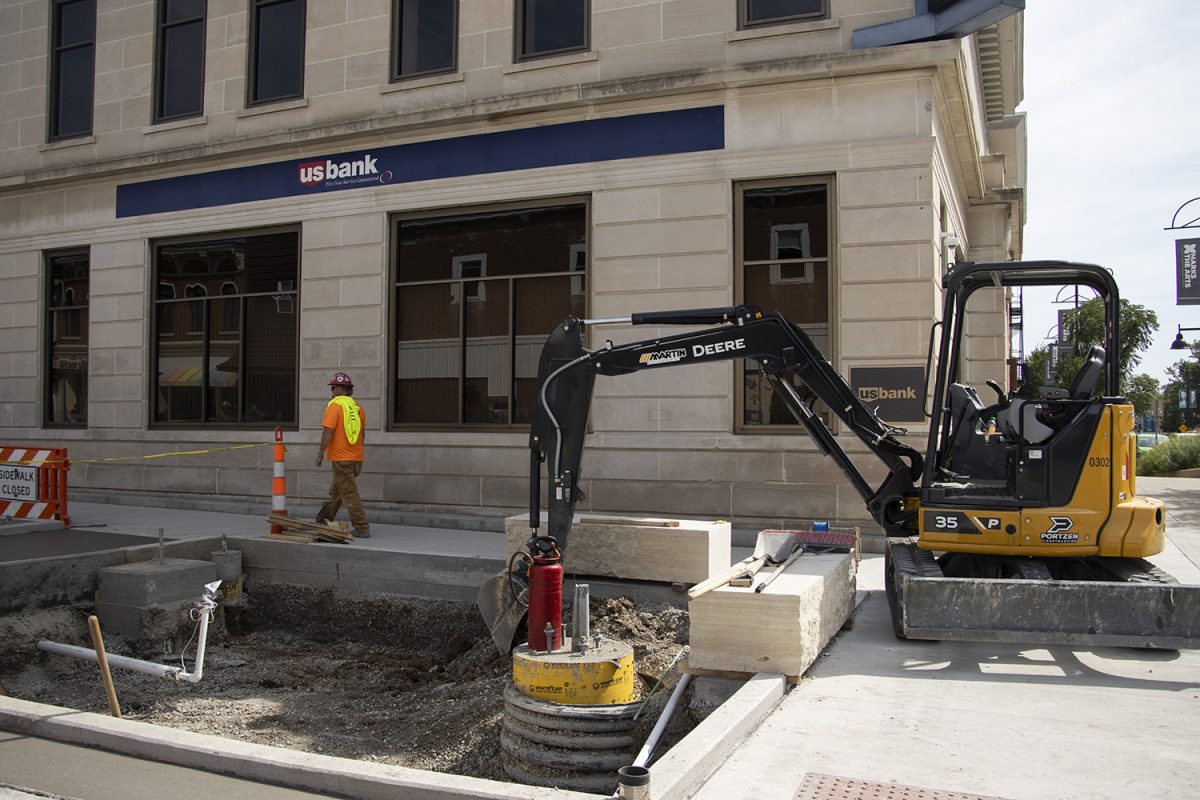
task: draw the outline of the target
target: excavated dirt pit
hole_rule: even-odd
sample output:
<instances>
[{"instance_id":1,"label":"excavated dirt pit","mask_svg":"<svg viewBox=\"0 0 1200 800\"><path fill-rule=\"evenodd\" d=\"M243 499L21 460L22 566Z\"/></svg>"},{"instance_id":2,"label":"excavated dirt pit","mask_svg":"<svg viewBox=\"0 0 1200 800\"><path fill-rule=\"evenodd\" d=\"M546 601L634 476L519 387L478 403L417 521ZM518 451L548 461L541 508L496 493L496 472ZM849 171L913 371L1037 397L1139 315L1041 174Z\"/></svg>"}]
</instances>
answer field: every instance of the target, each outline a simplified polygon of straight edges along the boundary
<instances>
[{"instance_id":1,"label":"excavated dirt pit","mask_svg":"<svg viewBox=\"0 0 1200 800\"><path fill-rule=\"evenodd\" d=\"M111 670L124 718L240 740L347 758L504 781L499 742L504 687L511 677L511 661L497 652L473 604L363 594L279 584L249 583L241 600L225 609L211 627L202 680L196 684L179 683L123 669ZM75 606L0 616L0 688L15 698L106 714L108 709L98 664L36 650L40 639L91 647L86 622L91 606ZM634 646L639 700L648 693L688 642L688 614L669 606L637 608L629 599L591 598L592 630ZM639 719L638 742L646 739L677 678L669 673ZM676 717L665 747L685 736L706 710L687 705ZM104 640L108 652L150 659L114 635Z\"/></svg>"}]
</instances>

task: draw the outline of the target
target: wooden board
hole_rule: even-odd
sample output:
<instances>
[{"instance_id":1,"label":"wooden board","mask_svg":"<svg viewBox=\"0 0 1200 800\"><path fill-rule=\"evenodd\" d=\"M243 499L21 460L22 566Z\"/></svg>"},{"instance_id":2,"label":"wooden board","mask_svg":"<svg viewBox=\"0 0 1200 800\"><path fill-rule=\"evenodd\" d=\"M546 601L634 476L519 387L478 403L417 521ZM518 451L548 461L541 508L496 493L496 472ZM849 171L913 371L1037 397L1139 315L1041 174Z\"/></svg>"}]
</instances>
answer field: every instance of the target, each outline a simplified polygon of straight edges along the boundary
<instances>
[{"instance_id":1,"label":"wooden board","mask_svg":"<svg viewBox=\"0 0 1200 800\"><path fill-rule=\"evenodd\" d=\"M296 519L283 515L272 513L267 516L267 521L273 525L290 529L303 531L314 535L321 540L336 543L347 543L353 539L353 534L337 525L328 525Z\"/></svg>"},{"instance_id":2,"label":"wooden board","mask_svg":"<svg viewBox=\"0 0 1200 800\"><path fill-rule=\"evenodd\" d=\"M713 677L737 680L749 680L757 673L742 672L738 671L707 669L690 666L687 661L683 659L678 666L681 673L705 677ZM802 680L800 675L785 675L786 682L791 685L797 684Z\"/></svg>"},{"instance_id":3,"label":"wooden board","mask_svg":"<svg viewBox=\"0 0 1200 800\"><path fill-rule=\"evenodd\" d=\"M286 541L302 543L311 543L317 540L316 536L282 533L266 533L263 538L280 541Z\"/></svg>"}]
</instances>

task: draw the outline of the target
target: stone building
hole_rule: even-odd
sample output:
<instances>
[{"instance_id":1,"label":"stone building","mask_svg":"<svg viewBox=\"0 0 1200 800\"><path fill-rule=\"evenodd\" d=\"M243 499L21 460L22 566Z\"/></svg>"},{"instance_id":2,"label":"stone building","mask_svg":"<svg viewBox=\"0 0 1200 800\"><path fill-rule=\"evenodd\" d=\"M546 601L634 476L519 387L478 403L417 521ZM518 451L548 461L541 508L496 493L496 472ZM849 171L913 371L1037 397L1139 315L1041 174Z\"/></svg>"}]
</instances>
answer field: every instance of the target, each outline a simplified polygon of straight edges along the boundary
<instances>
[{"instance_id":1,"label":"stone building","mask_svg":"<svg viewBox=\"0 0 1200 800\"><path fill-rule=\"evenodd\" d=\"M288 493L309 499L325 494L328 474L311 466L330 374L348 371L367 416L368 463L360 483L366 500L428 510L521 509L528 501L528 428L540 344L567 314L602 319L640 311L756 304L800 323L857 390L869 393L880 375L920 384L944 272L953 261L1020 258L1023 217L1022 4L1008 0L386 0L0 0L0 441L69 447L72 488L173 496L270 496L270 446L277 425L289 447ZM819 518L865 524L863 502L793 420L779 418L766 384L740 361L598 380L581 485L593 510L722 518L750 525ZM1005 297L973 317L970 376L1004 378L1009 354ZM593 346L674 332L619 324L592 327ZM840 439L870 477L882 476L861 444L845 433ZM924 419L896 419L885 403L880 414L908 428L922 450Z\"/></svg>"}]
</instances>

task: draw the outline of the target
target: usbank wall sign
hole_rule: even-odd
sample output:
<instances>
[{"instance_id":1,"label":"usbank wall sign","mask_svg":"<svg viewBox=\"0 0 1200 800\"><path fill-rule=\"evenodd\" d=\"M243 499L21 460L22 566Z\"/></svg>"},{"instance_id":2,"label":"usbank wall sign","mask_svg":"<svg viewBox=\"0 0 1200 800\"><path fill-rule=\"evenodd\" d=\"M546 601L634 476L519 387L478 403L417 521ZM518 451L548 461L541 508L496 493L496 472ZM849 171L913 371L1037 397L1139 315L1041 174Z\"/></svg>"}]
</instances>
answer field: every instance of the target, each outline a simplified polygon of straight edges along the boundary
<instances>
[{"instance_id":1,"label":"usbank wall sign","mask_svg":"<svg viewBox=\"0 0 1200 800\"><path fill-rule=\"evenodd\" d=\"M724 107L708 107L588 120L443 139L180 176L117 186L116 216L120 218L377 186L538 168L723 149L724 145Z\"/></svg>"}]
</instances>

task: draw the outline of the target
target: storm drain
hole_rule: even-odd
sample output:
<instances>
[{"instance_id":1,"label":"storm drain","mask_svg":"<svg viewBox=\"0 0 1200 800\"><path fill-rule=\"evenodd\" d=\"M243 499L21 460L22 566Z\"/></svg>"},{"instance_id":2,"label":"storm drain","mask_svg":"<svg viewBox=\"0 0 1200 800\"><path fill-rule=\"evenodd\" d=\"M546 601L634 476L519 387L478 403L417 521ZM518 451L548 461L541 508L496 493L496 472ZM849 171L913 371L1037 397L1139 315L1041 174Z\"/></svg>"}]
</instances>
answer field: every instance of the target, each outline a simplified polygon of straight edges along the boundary
<instances>
[{"instance_id":1,"label":"storm drain","mask_svg":"<svg viewBox=\"0 0 1200 800\"><path fill-rule=\"evenodd\" d=\"M881 783L814 773L809 773L805 778L794 800L1003 800L1003 798L949 791L937 790L891 783Z\"/></svg>"}]
</instances>

